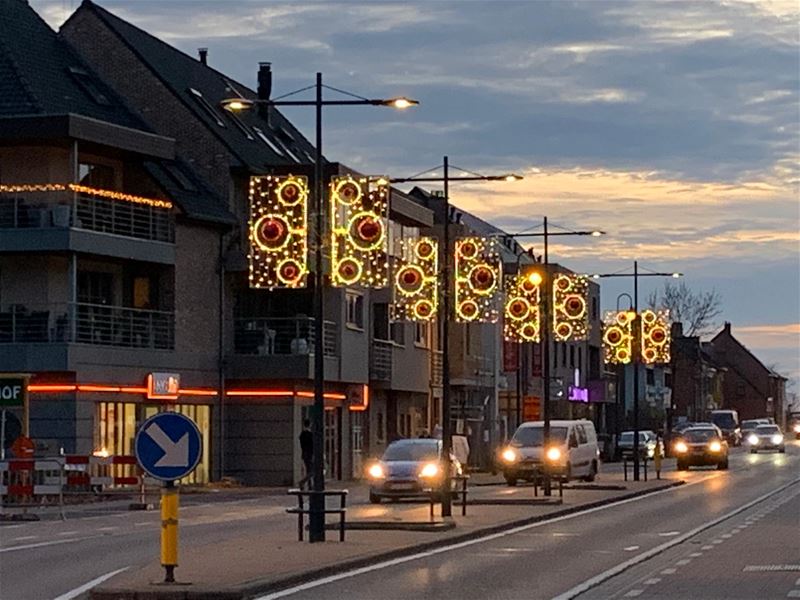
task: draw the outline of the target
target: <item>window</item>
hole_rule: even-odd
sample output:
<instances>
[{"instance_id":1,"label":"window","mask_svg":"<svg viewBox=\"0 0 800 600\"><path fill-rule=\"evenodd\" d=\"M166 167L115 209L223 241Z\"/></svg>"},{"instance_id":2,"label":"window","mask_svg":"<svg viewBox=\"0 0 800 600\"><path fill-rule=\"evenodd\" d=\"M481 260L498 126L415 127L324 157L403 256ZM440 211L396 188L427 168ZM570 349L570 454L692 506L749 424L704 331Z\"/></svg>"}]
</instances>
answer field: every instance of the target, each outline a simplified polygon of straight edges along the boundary
<instances>
[{"instance_id":1,"label":"window","mask_svg":"<svg viewBox=\"0 0 800 600\"><path fill-rule=\"evenodd\" d=\"M388 304L384 303L374 303L372 307L373 333L373 338L379 340L391 340L389 330Z\"/></svg>"},{"instance_id":2,"label":"window","mask_svg":"<svg viewBox=\"0 0 800 600\"><path fill-rule=\"evenodd\" d=\"M78 279L77 300L81 303L109 305L114 305L113 294L113 275L110 273L88 272L78 272Z\"/></svg>"},{"instance_id":3,"label":"window","mask_svg":"<svg viewBox=\"0 0 800 600\"><path fill-rule=\"evenodd\" d=\"M654 386L655 384L655 374L653 369L647 369L646 372L646 384L649 386Z\"/></svg>"},{"instance_id":4,"label":"window","mask_svg":"<svg viewBox=\"0 0 800 600\"><path fill-rule=\"evenodd\" d=\"M112 104L108 97L101 90L96 80L86 71L79 67L68 67L69 73L78 85L94 102L100 105L109 106Z\"/></svg>"},{"instance_id":5,"label":"window","mask_svg":"<svg viewBox=\"0 0 800 600\"><path fill-rule=\"evenodd\" d=\"M592 297L591 301L592 311L592 320L594 320L598 319L598 298L596 297Z\"/></svg>"},{"instance_id":6,"label":"window","mask_svg":"<svg viewBox=\"0 0 800 600\"><path fill-rule=\"evenodd\" d=\"M364 323L363 309L364 305L364 300L362 295L349 292L346 295L346 325L352 328L363 329Z\"/></svg>"},{"instance_id":7,"label":"window","mask_svg":"<svg viewBox=\"0 0 800 600\"><path fill-rule=\"evenodd\" d=\"M576 363L575 362L575 346L571 344L570 343L569 350L570 362L570 366L571 368L575 368Z\"/></svg>"},{"instance_id":8,"label":"window","mask_svg":"<svg viewBox=\"0 0 800 600\"><path fill-rule=\"evenodd\" d=\"M566 367L567 365L567 347L566 343L562 343L561 346L562 353L561 361L562 367Z\"/></svg>"},{"instance_id":9,"label":"window","mask_svg":"<svg viewBox=\"0 0 800 600\"><path fill-rule=\"evenodd\" d=\"M109 190L115 190L117 186L115 172L112 166L83 162L79 164L78 175L80 184L84 186Z\"/></svg>"},{"instance_id":10,"label":"window","mask_svg":"<svg viewBox=\"0 0 800 600\"><path fill-rule=\"evenodd\" d=\"M405 322L399 321L401 322L392 322L390 325L390 332L392 341L396 344L403 346L405 345Z\"/></svg>"},{"instance_id":11,"label":"window","mask_svg":"<svg viewBox=\"0 0 800 600\"><path fill-rule=\"evenodd\" d=\"M212 105L203 97L202 93L190 87L188 91L189 91L199 105L212 120L219 126L224 128L226 125Z\"/></svg>"},{"instance_id":12,"label":"window","mask_svg":"<svg viewBox=\"0 0 800 600\"><path fill-rule=\"evenodd\" d=\"M280 156L284 156L283 151L265 134L263 130L257 127L253 126L252 129L265 144L274 152Z\"/></svg>"},{"instance_id":13,"label":"window","mask_svg":"<svg viewBox=\"0 0 800 600\"><path fill-rule=\"evenodd\" d=\"M577 425L576 428L579 443L584 444L588 443L588 441L584 427L581 425Z\"/></svg>"},{"instance_id":14,"label":"window","mask_svg":"<svg viewBox=\"0 0 800 600\"><path fill-rule=\"evenodd\" d=\"M578 347L577 351L577 355L578 359L577 366L578 370L581 371L583 370L582 365L582 360L583 356L582 349L581 347Z\"/></svg>"},{"instance_id":15,"label":"window","mask_svg":"<svg viewBox=\"0 0 800 600\"><path fill-rule=\"evenodd\" d=\"M414 324L415 332L415 336L414 341L415 345L426 348L428 347L428 343L429 325L427 322L418 322Z\"/></svg>"}]
</instances>

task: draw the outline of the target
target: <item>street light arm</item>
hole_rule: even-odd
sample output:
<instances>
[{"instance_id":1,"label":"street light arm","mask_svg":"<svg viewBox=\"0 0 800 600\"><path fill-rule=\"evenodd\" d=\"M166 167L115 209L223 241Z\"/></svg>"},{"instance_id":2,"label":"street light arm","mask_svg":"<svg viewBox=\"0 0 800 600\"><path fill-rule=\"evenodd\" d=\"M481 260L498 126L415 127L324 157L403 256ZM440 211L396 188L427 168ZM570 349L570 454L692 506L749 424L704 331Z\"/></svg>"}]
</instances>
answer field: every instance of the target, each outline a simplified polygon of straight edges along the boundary
<instances>
[{"instance_id":1,"label":"street light arm","mask_svg":"<svg viewBox=\"0 0 800 600\"><path fill-rule=\"evenodd\" d=\"M219 102L223 109L233 112L243 111L251 109L257 105L272 106L362 106L366 105L379 106L386 106L401 109L419 105L419 101L403 97L387 99L363 99L341 100L275 100L238 98L227 98Z\"/></svg>"},{"instance_id":2,"label":"street light arm","mask_svg":"<svg viewBox=\"0 0 800 600\"><path fill-rule=\"evenodd\" d=\"M605 278L634 277L667 277L678 278L683 276L683 273L671 272L664 272L642 273L641 272L637 274L631 273L616 273L594 274L589 275L594 279Z\"/></svg>"},{"instance_id":3,"label":"street light arm","mask_svg":"<svg viewBox=\"0 0 800 600\"><path fill-rule=\"evenodd\" d=\"M481 176L451 176L447 177L447 181L518 181L523 179L522 176L514 174L503 174L505 175ZM445 181L445 177L411 177L407 178L390 178L389 183L421 182L441 182Z\"/></svg>"},{"instance_id":4,"label":"street light arm","mask_svg":"<svg viewBox=\"0 0 800 600\"><path fill-rule=\"evenodd\" d=\"M506 237L514 238L537 237L545 237L546 234L549 237L562 236L589 236L598 237L605 234L607 232L596 230L590 231L559 232L548 232L547 234L542 232L526 233L522 233L502 234Z\"/></svg>"}]
</instances>

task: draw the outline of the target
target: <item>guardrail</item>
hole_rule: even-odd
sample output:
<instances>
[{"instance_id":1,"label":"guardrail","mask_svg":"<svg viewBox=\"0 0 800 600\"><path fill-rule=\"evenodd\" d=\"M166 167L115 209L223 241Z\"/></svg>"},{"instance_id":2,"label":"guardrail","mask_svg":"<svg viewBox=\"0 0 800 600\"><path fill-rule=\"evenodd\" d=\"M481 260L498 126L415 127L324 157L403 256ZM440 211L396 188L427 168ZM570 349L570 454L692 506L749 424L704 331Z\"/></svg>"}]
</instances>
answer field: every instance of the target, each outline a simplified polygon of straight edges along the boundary
<instances>
[{"instance_id":1,"label":"guardrail","mask_svg":"<svg viewBox=\"0 0 800 600\"><path fill-rule=\"evenodd\" d=\"M279 318L237 318L234 322L234 354L281 355L305 355L314 353L315 332L314 320L309 317ZM323 325L323 347L325 356L337 356L337 324L331 321L325 321Z\"/></svg>"}]
</instances>

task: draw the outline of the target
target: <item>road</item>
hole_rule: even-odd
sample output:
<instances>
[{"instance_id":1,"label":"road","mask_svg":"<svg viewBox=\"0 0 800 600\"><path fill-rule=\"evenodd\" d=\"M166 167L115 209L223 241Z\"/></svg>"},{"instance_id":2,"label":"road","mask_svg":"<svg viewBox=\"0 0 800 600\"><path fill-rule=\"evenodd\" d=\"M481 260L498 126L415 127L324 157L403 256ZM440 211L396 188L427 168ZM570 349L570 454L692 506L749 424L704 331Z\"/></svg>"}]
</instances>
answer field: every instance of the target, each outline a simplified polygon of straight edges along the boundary
<instances>
[{"instance_id":1,"label":"road","mask_svg":"<svg viewBox=\"0 0 800 600\"><path fill-rule=\"evenodd\" d=\"M734 592L751 590L732 582L726 565L736 565L734 581L745 579L772 592L740 597L784 598L800 572L743 569L753 567L799 563L798 526L800 484L794 486L683 542L685 534L800 477L800 444L793 444L784 455L750 455L738 451L731 459L731 471L692 471L687 486L580 516L543 523L466 546L345 578L292 594L297 598L403 598L414 597L507 598L522 599L555 597L622 563L666 543L682 542L577 596L588 598L623 597L640 589L643 598L661 592L663 597L690 597L683 586L702 581L707 572L729 583L725 597L736 597ZM76 597L77 591L118 570L143 565L158 556L159 514L155 511L100 510L94 507L80 510L67 519L0 525L0 598L5 600ZM197 546L233 539L256 528L266 536L289 525L283 512L288 500L284 495L221 494L210 501L208 496L185 496L181 512L181 544ZM372 514L426 513L427 507L416 504L369 506L363 489L355 499L356 510ZM474 495L530 493L529 488L475 488ZM725 541L711 551L696 550L698 545L715 545L716 534ZM715 598L703 583L695 598ZM736 544L725 537L736 526L749 523L735 534ZM764 514L773 502L787 501ZM676 568L673 563L687 559L691 562ZM606 472L620 469L618 465L606 465ZM716 559L731 551L730 561ZM675 567L671 577L658 574ZM685 549L702 556L683 556ZM717 565L716 576L707 565ZM738 540L747 541L740 549Z\"/></svg>"},{"instance_id":2,"label":"road","mask_svg":"<svg viewBox=\"0 0 800 600\"><path fill-rule=\"evenodd\" d=\"M785 454L750 455L739 450L732 454L730 471L707 471L679 488L580 514L526 526L453 547L378 565L266 596L262 600L288 597L299 600L340 598L385 600L414 598L515 599L695 598L700 599L729 598L775 599L800 598L800 444L793 442Z\"/></svg>"}]
</instances>

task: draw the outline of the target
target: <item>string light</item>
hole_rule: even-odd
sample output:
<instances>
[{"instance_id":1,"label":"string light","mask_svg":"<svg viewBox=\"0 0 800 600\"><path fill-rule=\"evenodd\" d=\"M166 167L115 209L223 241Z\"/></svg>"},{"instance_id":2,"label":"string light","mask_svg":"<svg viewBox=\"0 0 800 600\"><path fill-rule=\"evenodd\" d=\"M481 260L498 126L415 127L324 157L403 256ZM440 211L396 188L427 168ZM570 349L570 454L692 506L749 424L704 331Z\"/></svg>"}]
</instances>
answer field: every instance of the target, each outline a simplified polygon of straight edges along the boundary
<instances>
[{"instance_id":1,"label":"string light","mask_svg":"<svg viewBox=\"0 0 800 600\"><path fill-rule=\"evenodd\" d=\"M506 297L504 309L504 337L506 341L517 342L540 342L540 293L541 275L535 272L505 277L505 289Z\"/></svg>"},{"instance_id":2,"label":"string light","mask_svg":"<svg viewBox=\"0 0 800 600\"><path fill-rule=\"evenodd\" d=\"M391 309L393 320L398 321L430 322L435 316L438 304L438 241L431 237L422 237L414 240L400 240L401 265L395 274L394 299Z\"/></svg>"},{"instance_id":3,"label":"string light","mask_svg":"<svg viewBox=\"0 0 800 600\"><path fill-rule=\"evenodd\" d=\"M498 250L498 243L496 238L465 237L455 240L455 300L456 322L497 322L499 315L500 294L499 289L502 278L502 264Z\"/></svg>"},{"instance_id":4,"label":"string light","mask_svg":"<svg viewBox=\"0 0 800 600\"><path fill-rule=\"evenodd\" d=\"M611 311L604 314L603 343L605 364L628 364L632 361L633 339L633 329L636 313L629 311Z\"/></svg>"},{"instance_id":5,"label":"string light","mask_svg":"<svg viewBox=\"0 0 800 600\"><path fill-rule=\"evenodd\" d=\"M562 273L557 275L553 284L553 329L555 340L559 342L576 341L584 341L588 336L588 318L587 311L589 287L587 277L580 275Z\"/></svg>"},{"instance_id":6,"label":"string light","mask_svg":"<svg viewBox=\"0 0 800 600\"><path fill-rule=\"evenodd\" d=\"M334 287L357 285L372 288L387 288L389 277L388 246L388 179L382 178L373 181L375 187L371 188L369 178L356 179L349 175L332 177L330 185L331 241L331 282Z\"/></svg>"},{"instance_id":7,"label":"string light","mask_svg":"<svg viewBox=\"0 0 800 600\"><path fill-rule=\"evenodd\" d=\"M670 332L669 311L665 309L656 311L647 309L641 313L641 350L642 362L646 364L669 363L671 359L670 350Z\"/></svg>"},{"instance_id":8,"label":"string light","mask_svg":"<svg viewBox=\"0 0 800 600\"><path fill-rule=\"evenodd\" d=\"M171 201L150 198L109 190L102 189L76 184L34 184L0 185L0 193L31 193L72 191L78 193L115 200L147 205L156 208L170 209L174 206Z\"/></svg>"},{"instance_id":9,"label":"string light","mask_svg":"<svg viewBox=\"0 0 800 600\"><path fill-rule=\"evenodd\" d=\"M250 201L249 236L249 280L251 288L302 288L306 286L308 270L307 259L307 237L308 178L296 176L270 176L250 177L249 197Z\"/></svg>"}]
</instances>

